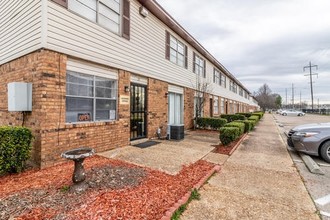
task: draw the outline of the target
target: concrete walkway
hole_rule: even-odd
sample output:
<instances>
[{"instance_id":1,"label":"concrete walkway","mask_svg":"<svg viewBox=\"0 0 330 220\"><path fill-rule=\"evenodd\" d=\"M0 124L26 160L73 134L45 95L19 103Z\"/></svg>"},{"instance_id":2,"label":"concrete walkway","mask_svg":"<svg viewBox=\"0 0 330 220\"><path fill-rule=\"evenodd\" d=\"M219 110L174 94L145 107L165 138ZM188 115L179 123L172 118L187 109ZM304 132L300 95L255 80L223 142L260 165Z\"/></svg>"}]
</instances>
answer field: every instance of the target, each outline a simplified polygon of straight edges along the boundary
<instances>
[{"instance_id":1,"label":"concrete walkway","mask_svg":"<svg viewBox=\"0 0 330 220\"><path fill-rule=\"evenodd\" d=\"M140 148L132 146L129 146L105 152L99 153L99 155L124 161L164 172L173 175L178 174L184 165L189 165L205 157L207 157L210 162L222 164L227 158L219 154L214 155L210 152L215 148L211 146L219 142L219 138L217 133L211 135L201 134L191 131L190 130L182 141L155 140L160 144L145 148Z\"/></svg>"},{"instance_id":2,"label":"concrete walkway","mask_svg":"<svg viewBox=\"0 0 330 220\"><path fill-rule=\"evenodd\" d=\"M208 184L204 185L200 191L201 195L201 200L192 202L181 218L183 220L191 220L198 219L202 220L239 219L304 219L309 220L316 219L320 219L316 212L316 209L308 193L298 172L294 166L285 145L282 141L274 121L270 114L265 114L263 119L256 128L254 132L251 132L234 153L223 165L221 171L210 179Z\"/></svg>"}]
</instances>

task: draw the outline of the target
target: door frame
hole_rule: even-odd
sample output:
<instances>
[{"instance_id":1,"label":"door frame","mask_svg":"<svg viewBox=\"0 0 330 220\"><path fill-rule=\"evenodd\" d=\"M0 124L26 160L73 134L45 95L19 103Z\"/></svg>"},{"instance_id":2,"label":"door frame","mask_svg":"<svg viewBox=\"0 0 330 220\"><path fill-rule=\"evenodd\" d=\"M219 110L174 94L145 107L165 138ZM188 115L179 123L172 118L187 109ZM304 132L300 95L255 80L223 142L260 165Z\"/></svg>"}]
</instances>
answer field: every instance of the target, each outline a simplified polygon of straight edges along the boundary
<instances>
[{"instance_id":1,"label":"door frame","mask_svg":"<svg viewBox=\"0 0 330 220\"><path fill-rule=\"evenodd\" d=\"M140 139L145 138L148 136L147 122L148 120L147 116L148 104L148 86L143 84L133 83L131 83L130 88L130 100L134 99L135 99L135 90L136 87L140 87L144 88L144 110L142 111L132 111L132 102L130 101L130 140L136 140ZM134 114L135 113L144 113L143 120L144 124L143 128L144 132L144 134L140 136L137 133L136 137L132 136L132 114ZM134 101L133 102L134 104Z\"/></svg>"}]
</instances>

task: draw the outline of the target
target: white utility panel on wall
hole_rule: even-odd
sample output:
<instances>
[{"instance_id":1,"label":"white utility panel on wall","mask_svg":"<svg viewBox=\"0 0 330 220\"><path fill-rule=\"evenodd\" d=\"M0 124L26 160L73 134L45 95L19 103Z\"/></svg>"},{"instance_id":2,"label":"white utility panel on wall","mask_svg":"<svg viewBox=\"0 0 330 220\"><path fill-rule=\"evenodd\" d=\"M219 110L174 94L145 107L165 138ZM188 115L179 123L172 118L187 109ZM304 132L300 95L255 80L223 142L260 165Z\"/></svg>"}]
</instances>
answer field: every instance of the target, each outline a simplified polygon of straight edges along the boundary
<instances>
[{"instance_id":1,"label":"white utility panel on wall","mask_svg":"<svg viewBox=\"0 0 330 220\"><path fill-rule=\"evenodd\" d=\"M11 82L13 83L8 83L8 111L32 111L32 83L18 82Z\"/></svg>"}]
</instances>

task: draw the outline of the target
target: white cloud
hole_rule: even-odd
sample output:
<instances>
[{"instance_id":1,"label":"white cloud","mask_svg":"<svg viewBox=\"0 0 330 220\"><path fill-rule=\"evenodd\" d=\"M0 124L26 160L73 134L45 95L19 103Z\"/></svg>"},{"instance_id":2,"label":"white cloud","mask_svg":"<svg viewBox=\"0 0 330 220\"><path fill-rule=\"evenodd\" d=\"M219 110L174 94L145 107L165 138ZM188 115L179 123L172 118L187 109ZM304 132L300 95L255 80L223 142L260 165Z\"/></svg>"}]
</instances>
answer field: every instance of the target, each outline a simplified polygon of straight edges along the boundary
<instances>
[{"instance_id":1,"label":"white cloud","mask_svg":"<svg viewBox=\"0 0 330 220\"><path fill-rule=\"evenodd\" d=\"M301 90L303 97L310 97L308 77L304 76L303 68L311 61L319 66L319 79L315 78L315 97L319 97L320 101L330 101L327 85L330 84L330 7L330 1L326 0L212 0L205 1L191 0L179 1L175 0L157 0L175 19L251 91L256 91L262 84L267 83L274 92L278 92L282 95L294 84L297 91Z\"/></svg>"}]
</instances>

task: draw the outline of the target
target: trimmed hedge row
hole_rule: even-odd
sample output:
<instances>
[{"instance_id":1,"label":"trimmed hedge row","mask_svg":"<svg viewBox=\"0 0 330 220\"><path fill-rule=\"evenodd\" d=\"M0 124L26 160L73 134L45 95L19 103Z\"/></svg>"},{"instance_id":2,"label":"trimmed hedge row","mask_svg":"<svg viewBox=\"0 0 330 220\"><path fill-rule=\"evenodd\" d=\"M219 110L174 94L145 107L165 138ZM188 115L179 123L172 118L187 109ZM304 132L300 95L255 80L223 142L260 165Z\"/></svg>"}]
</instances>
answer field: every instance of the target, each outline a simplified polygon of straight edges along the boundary
<instances>
[{"instance_id":1,"label":"trimmed hedge row","mask_svg":"<svg viewBox=\"0 0 330 220\"><path fill-rule=\"evenodd\" d=\"M210 127L212 129L218 129L224 126L227 122L227 120L222 118L197 118L197 125L201 128L206 128Z\"/></svg>"},{"instance_id":2,"label":"trimmed hedge row","mask_svg":"<svg viewBox=\"0 0 330 220\"><path fill-rule=\"evenodd\" d=\"M229 123L236 120L246 120L246 117L244 115L238 114L223 114L219 117L224 118L229 122L227 123Z\"/></svg>"},{"instance_id":3,"label":"trimmed hedge row","mask_svg":"<svg viewBox=\"0 0 330 220\"><path fill-rule=\"evenodd\" d=\"M245 130L245 124L241 122L234 121L229 123L228 123L223 127L235 127L239 128L239 136L243 134Z\"/></svg>"},{"instance_id":4,"label":"trimmed hedge row","mask_svg":"<svg viewBox=\"0 0 330 220\"><path fill-rule=\"evenodd\" d=\"M247 118L248 118L253 115L251 114L253 113L237 113L235 114L243 115Z\"/></svg>"},{"instance_id":5,"label":"trimmed hedge row","mask_svg":"<svg viewBox=\"0 0 330 220\"><path fill-rule=\"evenodd\" d=\"M250 132L254 127L255 126L255 122L251 120L238 120L233 122L240 122L245 124L245 128L244 133Z\"/></svg>"},{"instance_id":6,"label":"trimmed hedge row","mask_svg":"<svg viewBox=\"0 0 330 220\"><path fill-rule=\"evenodd\" d=\"M30 155L32 138L33 138L31 131L27 128L23 127L18 127L2 126L0 129L0 174L8 172L13 173L21 172L23 168L24 162L28 159Z\"/></svg>"}]
</instances>

